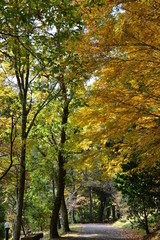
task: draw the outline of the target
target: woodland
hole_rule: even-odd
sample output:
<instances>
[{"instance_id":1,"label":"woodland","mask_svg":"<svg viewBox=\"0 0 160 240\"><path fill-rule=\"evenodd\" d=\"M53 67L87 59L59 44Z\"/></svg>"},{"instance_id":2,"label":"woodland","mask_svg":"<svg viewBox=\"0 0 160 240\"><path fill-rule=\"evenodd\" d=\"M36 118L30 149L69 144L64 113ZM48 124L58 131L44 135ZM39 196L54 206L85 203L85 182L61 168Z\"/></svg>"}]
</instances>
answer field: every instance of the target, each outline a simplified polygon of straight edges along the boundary
<instances>
[{"instance_id":1,"label":"woodland","mask_svg":"<svg viewBox=\"0 0 160 240\"><path fill-rule=\"evenodd\" d=\"M18 0L0 0L0 7L0 239L4 239L4 222L9 221L13 240L19 240L21 235L25 235L30 231L41 231L49 233L49 239L59 238L59 227L65 232L69 231L71 223L113 222L118 219L126 217L149 234L152 228L160 224L160 80L160 0Z\"/></svg>"}]
</instances>

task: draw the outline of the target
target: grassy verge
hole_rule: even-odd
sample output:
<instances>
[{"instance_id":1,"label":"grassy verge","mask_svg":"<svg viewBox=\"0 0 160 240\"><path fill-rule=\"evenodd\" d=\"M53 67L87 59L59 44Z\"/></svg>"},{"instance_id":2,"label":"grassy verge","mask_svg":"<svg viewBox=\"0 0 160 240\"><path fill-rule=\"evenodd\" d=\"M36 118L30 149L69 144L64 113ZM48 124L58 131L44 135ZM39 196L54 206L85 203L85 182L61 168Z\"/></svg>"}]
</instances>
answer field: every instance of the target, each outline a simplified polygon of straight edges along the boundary
<instances>
[{"instance_id":1,"label":"grassy verge","mask_svg":"<svg viewBox=\"0 0 160 240\"><path fill-rule=\"evenodd\" d=\"M70 225L70 230L73 231L81 231L82 227L81 228L81 224L70 224L69 227Z\"/></svg>"},{"instance_id":2,"label":"grassy verge","mask_svg":"<svg viewBox=\"0 0 160 240\"><path fill-rule=\"evenodd\" d=\"M129 220L125 219L121 219L117 221L113 224L113 225L117 227L122 227L128 229L138 230L138 231L142 237L143 236L145 235L145 231L137 226L136 223L134 226Z\"/></svg>"},{"instance_id":3,"label":"grassy verge","mask_svg":"<svg viewBox=\"0 0 160 240\"><path fill-rule=\"evenodd\" d=\"M131 222L129 220L125 219L121 219L117 221L113 224L113 225L117 227L125 227L123 228L138 230L140 234L143 238L145 240L160 240L160 223L158 220L157 222L153 224L152 222L152 224L150 223L151 234L147 235L146 234L144 230L144 229L139 228L135 223L135 225L131 224Z\"/></svg>"},{"instance_id":4,"label":"grassy verge","mask_svg":"<svg viewBox=\"0 0 160 240\"><path fill-rule=\"evenodd\" d=\"M81 224L71 224L69 225L71 232L72 232L76 234L76 232L80 232L82 227L81 228ZM47 240L49 239L49 232L45 232L44 234L44 238L42 239ZM59 231L58 231L60 236L61 236L64 235L62 236L66 235L68 235L61 230L63 229L59 229Z\"/></svg>"}]
</instances>

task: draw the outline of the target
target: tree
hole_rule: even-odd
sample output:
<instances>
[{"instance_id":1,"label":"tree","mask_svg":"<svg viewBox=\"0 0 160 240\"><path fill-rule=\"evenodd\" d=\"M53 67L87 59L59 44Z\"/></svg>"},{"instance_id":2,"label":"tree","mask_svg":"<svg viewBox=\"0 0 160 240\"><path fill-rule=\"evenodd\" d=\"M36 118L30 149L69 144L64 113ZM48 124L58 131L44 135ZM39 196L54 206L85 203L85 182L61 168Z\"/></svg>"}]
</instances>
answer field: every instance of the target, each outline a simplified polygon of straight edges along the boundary
<instances>
[{"instance_id":1,"label":"tree","mask_svg":"<svg viewBox=\"0 0 160 240\"><path fill-rule=\"evenodd\" d=\"M84 72L79 63L78 56L77 54L70 55L66 56L66 61L63 60L60 64L60 68L61 72L59 76L59 83L61 90L57 99L53 105L48 106L42 114L50 114L49 120L44 119L44 121L40 120L40 124L44 125L46 121L44 129L41 125L42 130L41 134L46 145L50 144L49 145L53 152L50 156L53 165L51 168L50 176L52 177L52 181L55 182L56 194L53 190L53 212L51 217L50 230L51 238L58 236L57 223L59 214L60 206L62 206L62 212L64 208L64 191L65 185L66 171L65 164L67 164L69 158L72 158L72 152L69 150L72 139L71 138L74 127L70 123L69 119L70 115L79 105L79 104L83 104L83 100L81 98L81 92L83 88L83 81L80 80L80 72ZM45 153L46 151L42 146L41 142L39 142L40 146L38 147L40 151ZM77 73L74 67L79 66ZM70 227L66 227L66 232ZM74 62L74 65L71 64Z\"/></svg>"},{"instance_id":2,"label":"tree","mask_svg":"<svg viewBox=\"0 0 160 240\"><path fill-rule=\"evenodd\" d=\"M1 13L2 18L0 23L1 27L1 57L3 64L7 62L9 64L11 71L6 73L9 79L11 77L16 79L16 83L13 79L11 84L15 85L13 90L18 91L21 111L20 109L21 121L21 145L20 168L20 179L19 181L16 218L14 232L14 240L19 239L22 218L23 200L25 185L25 176L26 154L26 144L27 138L38 114L52 99L51 94L53 90L54 86L50 88L48 92L45 90L47 89L46 78L41 75L44 65L38 56L39 53L42 49L36 40L38 33L38 27L36 20L38 21L39 14L37 9L39 6L37 2L26 1L25 3L17 1L5 2L5 1L1 3ZM43 87L43 92L40 100L38 94L35 94L35 90L40 92ZM40 62L41 67L37 69L37 67ZM41 27L43 23L39 21ZM43 7L47 7L44 3Z\"/></svg>"},{"instance_id":3,"label":"tree","mask_svg":"<svg viewBox=\"0 0 160 240\"><path fill-rule=\"evenodd\" d=\"M92 37L92 46L95 51L96 59L99 64L94 74L94 83L86 91L88 105L81 109L74 119L77 125L83 129L79 134L79 149L85 153L82 157L81 164L92 165L101 155L101 166L103 179L109 175L112 177L114 173L122 171L122 163L126 164L130 162L133 154L136 150L139 154L137 156L138 161L134 171L138 171L140 179L144 181L145 175L149 168L158 170L159 148L159 79L158 75L159 69L159 55L158 40L159 26L157 21L159 13L159 4L157 0L153 5L148 1L123 1L119 6L117 0L117 6L105 12L106 13L100 21L101 25L96 24L98 28L88 29L88 37L94 36L94 40ZM158 183L160 178L155 174ZM140 208L142 214L142 209L143 203ZM129 173L130 172L126 172L126 178Z\"/></svg>"},{"instance_id":4,"label":"tree","mask_svg":"<svg viewBox=\"0 0 160 240\"><path fill-rule=\"evenodd\" d=\"M62 103L59 104L55 102L53 107L59 110L55 114L53 119L47 127L48 140L55 151L55 156L57 159L57 171L56 180L54 179L52 180L56 182L56 195L53 191L54 198L53 207L53 212L51 217L50 230L50 238L58 237L57 224L59 213L61 201L63 200L65 183L66 171L65 166L71 154L69 154L68 146L70 141L69 130L69 117L72 112L81 105L85 102L82 100L81 93L84 87L84 83L90 75L90 71L87 72L85 67L82 65L84 57L82 57L78 50L75 44L77 38L80 38L80 33L82 29L81 12L80 6L77 4L72 4L72 1L69 1L67 5L64 3L56 6L57 15L54 16L54 19L56 31L56 43L57 47L56 50L58 54L57 60L55 57L49 59L52 62L57 63L57 87L59 91L59 95L56 99ZM57 129L51 128L57 120Z\"/></svg>"},{"instance_id":5,"label":"tree","mask_svg":"<svg viewBox=\"0 0 160 240\"><path fill-rule=\"evenodd\" d=\"M20 167L20 177L18 189L17 210L14 235L15 240L19 238L21 223L22 219L23 199L25 187L26 155L26 147L27 139L35 122L36 118L41 110L53 99L53 91L57 92L62 91L62 99L65 100L65 86L64 81L63 70L59 65L59 60L67 63L71 51L66 52L65 47L69 44L68 39L74 39L74 37L82 27L81 26L81 9L77 10L79 6L78 4L73 4L72 1L61 1L49 1L48 3L31 1L19 2L21 1L13 1L7 2L3 1L1 4L1 13L2 18L0 23L1 27L1 51L2 71L4 71L9 80L12 76L12 87L19 95L21 123L21 144ZM65 141L65 137L64 124L66 124L68 103L65 101L64 114L62 117L62 140L61 144L63 145ZM61 185L63 185L64 179L63 158L61 150L59 150L59 167L61 178ZM7 73L4 67L5 63L9 64L10 69ZM60 186L58 191L63 192L63 186ZM50 44L55 44L50 50ZM66 55L67 57L67 61L65 61ZM9 82L5 82L9 85Z\"/></svg>"},{"instance_id":6,"label":"tree","mask_svg":"<svg viewBox=\"0 0 160 240\"><path fill-rule=\"evenodd\" d=\"M114 171L120 168L120 161L127 161L134 150L138 148L141 153L141 160L138 167L142 169L145 167L154 167L159 157L159 139L158 135L159 127L159 100L158 96L159 92L159 82L158 78L159 60L158 37L159 27L156 20L159 10L159 5L156 0L155 5L148 2L130 1L124 2L119 5L117 0L117 5L107 11L104 18L100 20L94 30L89 31L88 35L91 36L94 32L94 41L91 42L96 52L96 59L99 64L95 72L94 77L95 81L90 90L88 89L88 106L81 109L77 115L76 121L84 130L83 134L84 144L88 143L87 147L91 150L90 155L86 155L87 159L95 158L102 153L104 166L104 173ZM114 142L114 146L106 147L107 143L111 141ZM101 152L97 146L101 146ZM156 33L154 29L157 29Z\"/></svg>"},{"instance_id":7,"label":"tree","mask_svg":"<svg viewBox=\"0 0 160 240\"><path fill-rule=\"evenodd\" d=\"M159 194L159 190L158 188L159 184L157 181L158 176L160 172L158 164L156 168L148 169L148 171L144 170L143 172L138 172L135 170L137 166L138 162L137 163L138 160L136 154L132 156L132 160L126 164L122 165L123 172L121 173L117 173L117 177L115 180L115 185L117 190L122 192L123 197L127 199L127 202L131 209L130 218L134 217L135 222L138 222L143 229L145 229L146 233L148 234L150 233L149 226L149 218L153 213L157 206L156 202Z\"/></svg>"},{"instance_id":8,"label":"tree","mask_svg":"<svg viewBox=\"0 0 160 240\"><path fill-rule=\"evenodd\" d=\"M69 232L70 231L69 224L68 216L68 212L66 204L64 195L63 195L61 203L61 212L62 222L62 226L63 232Z\"/></svg>"}]
</instances>

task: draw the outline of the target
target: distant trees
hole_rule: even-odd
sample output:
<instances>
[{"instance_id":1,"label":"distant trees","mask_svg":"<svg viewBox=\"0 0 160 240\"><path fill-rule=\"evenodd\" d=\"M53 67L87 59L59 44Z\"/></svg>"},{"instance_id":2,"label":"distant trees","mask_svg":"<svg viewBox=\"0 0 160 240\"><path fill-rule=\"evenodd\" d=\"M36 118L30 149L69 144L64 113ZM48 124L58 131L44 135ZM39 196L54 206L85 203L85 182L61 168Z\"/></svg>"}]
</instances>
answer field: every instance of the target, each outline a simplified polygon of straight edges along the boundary
<instances>
[{"instance_id":1,"label":"distant trees","mask_svg":"<svg viewBox=\"0 0 160 240\"><path fill-rule=\"evenodd\" d=\"M74 175L74 182L71 184L74 184L73 193L67 184L66 189L66 197L69 213L69 219L73 222L88 222L86 223L93 222L106 222L113 221L118 218L117 215L117 208L118 206L116 200L116 191L112 183L112 181L108 180L100 180L100 174L99 170L95 166L94 170L89 168L86 168L83 170L78 169L73 172L72 178ZM113 219L112 208L112 204L115 204L115 219Z\"/></svg>"}]
</instances>

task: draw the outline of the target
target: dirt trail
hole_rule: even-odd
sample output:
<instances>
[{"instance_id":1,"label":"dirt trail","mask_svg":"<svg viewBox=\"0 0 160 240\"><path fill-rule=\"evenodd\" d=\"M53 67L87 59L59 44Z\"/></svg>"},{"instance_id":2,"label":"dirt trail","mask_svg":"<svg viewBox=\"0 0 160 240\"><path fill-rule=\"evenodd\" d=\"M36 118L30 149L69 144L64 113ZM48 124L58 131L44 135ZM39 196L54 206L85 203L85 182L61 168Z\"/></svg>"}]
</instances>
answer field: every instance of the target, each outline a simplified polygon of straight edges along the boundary
<instances>
[{"instance_id":1,"label":"dirt trail","mask_svg":"<svg viewBox=\"0 0 160 240\"><path fill-rule=\"evenodd\" d=\"M90 240L96 239L103 240L140 240L142 239L139 234L135 231L122 228L115 227L111 225L107 224L81 224L80 227L81 230L77 232L74 232L64 235L62 239L68 240L71 239L80 240L84 240L87 238Z\"/></svg>"}]
</instances>

